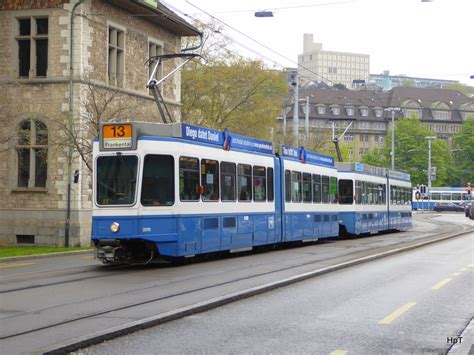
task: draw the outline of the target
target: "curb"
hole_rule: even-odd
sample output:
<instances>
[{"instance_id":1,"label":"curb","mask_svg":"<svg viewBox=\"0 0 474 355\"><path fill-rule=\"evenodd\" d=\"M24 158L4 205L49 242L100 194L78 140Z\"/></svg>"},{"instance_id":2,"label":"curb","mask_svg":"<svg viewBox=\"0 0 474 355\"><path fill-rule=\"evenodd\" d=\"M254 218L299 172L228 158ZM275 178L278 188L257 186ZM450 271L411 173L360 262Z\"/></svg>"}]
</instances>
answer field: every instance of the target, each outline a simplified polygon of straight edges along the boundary
<instances>
[{"instance_id":1,"label":"curb","mask_svg":"<svg viewBox=\"0 0 474 355\"><path fill-rule=\"evenodd\" d=\"M283 279L229 294L160 314L136 321L130 322L107 329L71 339L42 349L40 353L47 354L63 354L71 352L134 332L179 319L191 315L204 312L233 302L241 300L302 281L332 272L397 254L465 235L473 232L473 229L468 229L454 234L450 234L436 239L420 242L407 246L356 259L304 273Z\"/></svg>"},{"instance_id":2,"label":"curb","mask_svg":"<svg viewBox=\"0 0 474 355\"><path fill-rule=\"evenodd\" d=\"M92 249L88 249L90 250L81 250L69 251L53 253L40 254L28 255L19 256L7 257L0 258L0 263L3 262L19 261L33 259L37 259L49 257L57 257L70 255L91 253L95 250Z\"/></svg>"}]
</instances>

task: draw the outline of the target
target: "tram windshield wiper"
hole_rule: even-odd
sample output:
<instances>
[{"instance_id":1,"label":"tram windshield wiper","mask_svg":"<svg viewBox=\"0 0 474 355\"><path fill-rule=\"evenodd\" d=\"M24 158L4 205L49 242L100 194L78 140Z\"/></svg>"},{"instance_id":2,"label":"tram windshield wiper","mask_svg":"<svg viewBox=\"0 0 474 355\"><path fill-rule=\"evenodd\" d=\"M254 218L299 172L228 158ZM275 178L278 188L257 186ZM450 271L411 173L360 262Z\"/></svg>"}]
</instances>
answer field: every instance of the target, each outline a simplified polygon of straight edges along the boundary
<instances>
[{"instance_id":1,"label":"tram windshield wiper","mask_svg":"<svg viewBox=\"0 0 474 355\"><path fill-rule=\"evenodd\" d=\"M132 170L127 162L123 157L122 153L121 152L117 152L116 154L121 164L121 165L125 166L125 169L130 179L130 184L132 184L136 183L136 178Z\"/></svg>"}]
</instances>

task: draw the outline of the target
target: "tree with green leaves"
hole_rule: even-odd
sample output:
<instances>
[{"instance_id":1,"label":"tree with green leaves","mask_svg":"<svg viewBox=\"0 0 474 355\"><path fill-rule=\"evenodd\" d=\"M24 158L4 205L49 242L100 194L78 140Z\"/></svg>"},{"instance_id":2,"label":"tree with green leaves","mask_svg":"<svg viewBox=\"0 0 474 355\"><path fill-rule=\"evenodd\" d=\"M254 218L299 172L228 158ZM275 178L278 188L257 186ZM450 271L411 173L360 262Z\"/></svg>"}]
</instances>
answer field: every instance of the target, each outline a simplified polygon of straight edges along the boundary
<instances>
[{"instance_id":1,"label":"tree with green leaves","mask_svg":"<svg viewBox=\"0 0 474 355\"><path fill-rule=\"evenodd\" d=\"M220 130L227 128L232 132L263 139L270 139L272 128L277 129L277 117L281 116L283 103L287 95L288 90L285 76L281 72L269 69L262 61L243 58L232 51L229 44L223 36L221 29L216 29L216 25L199 24L200 28L204 34L204 44L200 52L206 61L195 62L184 69L182 75L182 122L205 126Z\"/></svg>"},{"instance_id":2,"label":"tree with green leaves","mask_svg":"<svg viewBox=\"0 0 474 355\"><path fill-rule=\"evenodd\" d=\"M429 128L421 124L417 117L401 119L395 123L395 170L403 171L411 174L412 185L427 184L428 156L428 140L424 137L433 136L434 134ZM449 173L452 169L452 161L450 153L446 143L443 140L437 139L432 142L432 155L431 166L437 168L436 178L432 183L433 186L444 186L449 183L450 177ZM390 150L391 152L391 132L389 131L383 148L379 157L373 152L363 157L362 162L369 164L386 167L390 167L391 163Z\"/></svg>"},{"instance_id":3,"label":"tree with green leaves","mask_svg":"<svg viewBox=\"0 0 474 355\"><path fill-rule=\"evenodd\" d=\"M453 146L454 148L452 152L454 161L452 174L451 177L453 186L466 186L467 182L474 184L474 117L468 117L465 121L460 130L453 138Z\"/></svg>"}]
</instances>

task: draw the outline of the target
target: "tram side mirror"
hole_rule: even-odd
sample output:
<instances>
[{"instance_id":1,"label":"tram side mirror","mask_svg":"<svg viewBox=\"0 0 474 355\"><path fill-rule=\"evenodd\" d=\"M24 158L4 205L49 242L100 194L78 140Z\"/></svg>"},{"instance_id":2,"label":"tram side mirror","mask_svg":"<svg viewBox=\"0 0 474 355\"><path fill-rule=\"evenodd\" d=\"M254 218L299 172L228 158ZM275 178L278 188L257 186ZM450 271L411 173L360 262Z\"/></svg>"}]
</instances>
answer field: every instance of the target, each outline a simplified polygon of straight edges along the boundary
<instances>
[{"instance_id":1,"label":"tram side mirror","mask_svg":"<svg viewBox=\"0 0 474 355\"><path fill-rule=\"evenodd\" d=\"M200 194L204 194L205 192L205 187L202 185L201 184L198 188L198 193Z\"/></svg>"}]
</instances>

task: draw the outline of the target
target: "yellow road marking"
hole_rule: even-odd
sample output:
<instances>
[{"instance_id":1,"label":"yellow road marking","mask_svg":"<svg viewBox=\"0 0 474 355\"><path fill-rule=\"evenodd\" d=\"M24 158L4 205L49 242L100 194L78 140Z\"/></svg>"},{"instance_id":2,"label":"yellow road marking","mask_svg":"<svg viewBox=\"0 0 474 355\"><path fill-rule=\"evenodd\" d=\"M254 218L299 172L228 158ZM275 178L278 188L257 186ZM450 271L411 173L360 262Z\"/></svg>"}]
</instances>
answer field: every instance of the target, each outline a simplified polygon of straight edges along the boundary
<instances>
[{"instance_id":1,"label":"yellow road marking","mask_svg":"<svg viewBox=\"0 0 474 355\"><path fill-rule=\"evenodd\" d=\"M377 323L381 324L389 324L411 308L417 304L414 302L410 302L401 307L386 317L382 320Z\"/></svg>"},{"instance_id":2,"label":"yellow road marking","mask_svg":"<svg viewBox=\"0 0 474 355\"><path fill-rule=\"evenodd\" d=\"M338 349L330 353L330 355L345 355L349 352L346 350L342 349Z\"/></svg>"},{"instance_id":3,"label":"yellow road marking","mask_svg":"<svg viewBox=\"0 0 474 355\"><path fill-rule=\"evenodd\" d=\"M13 264L5 263L0 263L0 268L5 268L16 267L25 266L34 265L34 263L17 263Z\"/></svg>"},{"instance_id":4,"label":"yellow road marking","mask_svg":"<svg viewBox=\"0 0 474 355\"><path fill-rule=\"evenodd\" d=\"M458 271L466 271L469 269L465 268L462 268Z\"/></svg>"},{"instance_id":5,"label":"yellow road marking","mask_svg":"<svg viewBox=\"0 0 474 355\"><path fill-rule=\"evenodd\" d=\"M95 257L93 256L84 256L83 259L92 259Z\"/></svg>"},{"instance_id":6,"label":"yellow road marking","mask_svg":"<svg viewBox=\"0 0 474 355\"><path fill-rule=\"evenodd\" d=\"M432 290L437 290L441 288L451 281L453 279L449 278L447 278L443 280L438 283L432 287Z\"/></svg>"},{"instance_id":7,"label":"yellow road marking","mask_svg":"<svg viewBox=\"0 0 474 355\"><path fill-rule=\"evenodd\" d=\"M458 272L454 272L456 273L453 273L453 276L458 276L462 274Z\"/></svg>"}]
</instances>

